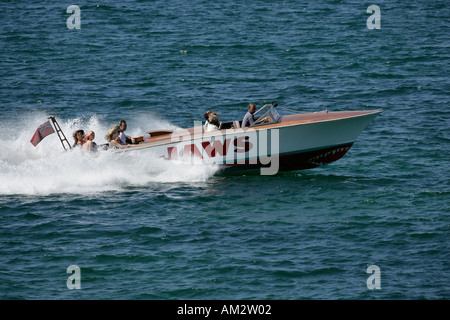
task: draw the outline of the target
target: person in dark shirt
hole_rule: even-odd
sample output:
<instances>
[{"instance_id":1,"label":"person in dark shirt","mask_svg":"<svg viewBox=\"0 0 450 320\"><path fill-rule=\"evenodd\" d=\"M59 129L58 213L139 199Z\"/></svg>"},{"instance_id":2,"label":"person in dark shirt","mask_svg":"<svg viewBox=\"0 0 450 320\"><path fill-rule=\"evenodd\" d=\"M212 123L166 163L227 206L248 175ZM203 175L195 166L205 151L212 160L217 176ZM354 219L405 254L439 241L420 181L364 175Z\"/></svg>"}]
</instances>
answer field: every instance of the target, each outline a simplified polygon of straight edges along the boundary
<instances>
[{"instance_id":1,"label":"person in dark shirt","mask_svg":"<svg viewBox=\"0 0 450 320\"><path fill-rule=\"evenodd\" d=\"M248 107L248 111L244 117L242 123L242 127L248 127L252 125L256 119L255 119L253 114L254 114L256 110L256 106L254 103L250 103Z\"/></svg>"}]
</instances>

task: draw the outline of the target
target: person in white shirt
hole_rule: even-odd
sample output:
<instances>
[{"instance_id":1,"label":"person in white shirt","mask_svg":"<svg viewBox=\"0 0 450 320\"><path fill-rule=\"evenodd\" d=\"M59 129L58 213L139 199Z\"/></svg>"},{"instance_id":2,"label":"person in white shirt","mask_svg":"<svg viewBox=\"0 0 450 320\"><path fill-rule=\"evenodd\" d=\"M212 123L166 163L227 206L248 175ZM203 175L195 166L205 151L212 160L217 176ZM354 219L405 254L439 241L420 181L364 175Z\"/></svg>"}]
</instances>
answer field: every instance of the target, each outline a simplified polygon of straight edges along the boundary
<instances>
[{"instance_id":1,"label":"person in white shirt","mask_svg":"<svg viewBox=\"0 0 450 320\"><path fill-rule=\"evenodd\" d=\"M206 120L204 128L205 132L211 132L219 129L220 122L219 124L219 122L217 113L216 113L212 111L207 111L204 116Z\"/></svg>"},{"instance_id":2,"label":"person in white shirt","mask_svg":"<svg viewBox=\"0 0 450 320\"><path fill-rule=\"evenodd\" d=\"M127 128L127 124L125 120L120 120L119 123L119 137L123 144L127 144L130 143L135 144L135 139L129 136L128 136L124 133Z\"/></svg>"}]
</instances>

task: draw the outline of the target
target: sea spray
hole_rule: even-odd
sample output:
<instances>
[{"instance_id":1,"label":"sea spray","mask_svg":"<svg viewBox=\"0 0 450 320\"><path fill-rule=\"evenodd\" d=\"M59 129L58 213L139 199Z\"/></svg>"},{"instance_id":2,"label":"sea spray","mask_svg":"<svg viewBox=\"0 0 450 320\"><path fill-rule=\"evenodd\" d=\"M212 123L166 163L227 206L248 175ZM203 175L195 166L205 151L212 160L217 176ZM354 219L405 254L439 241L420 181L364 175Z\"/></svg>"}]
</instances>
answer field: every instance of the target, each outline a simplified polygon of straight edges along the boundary
<instances>
[{"instance_id":1,"label":"sea spray","mask_svg":"<svg viewBox=\"0 0 450 320\"><path fill-rule=\"evenodd\" d=\"M88 153L78 148L65 152L56 134L49 135L35 148L29 141L34 131L48 116L40 114L17 123L15 127L20 128L13 137L8 140L4 139L7 130L13 130L12 126L3 129L1 133L0 148L0 194L5 195L21 194L38 195L45 195L59 193L82 194L121 190L131 187L144 187L151 183L196 182L205 181L217 171L217 167L212 165L179 163L162 159L153 153L151 149L120 153L116 153L109 151L101 151L94 153ZM69 143L73 143L72 133L77 129L92 130L96 133L95 143L100 144L106 143L104 134L112 124L97 116L72 118L66 120L57 119ZM175 128L169 122L152 118L140 117L137 122L128 121L130 130L126 132L132 136L144 135L147 130L161 128Z\"/></svg>"}]
</instances>

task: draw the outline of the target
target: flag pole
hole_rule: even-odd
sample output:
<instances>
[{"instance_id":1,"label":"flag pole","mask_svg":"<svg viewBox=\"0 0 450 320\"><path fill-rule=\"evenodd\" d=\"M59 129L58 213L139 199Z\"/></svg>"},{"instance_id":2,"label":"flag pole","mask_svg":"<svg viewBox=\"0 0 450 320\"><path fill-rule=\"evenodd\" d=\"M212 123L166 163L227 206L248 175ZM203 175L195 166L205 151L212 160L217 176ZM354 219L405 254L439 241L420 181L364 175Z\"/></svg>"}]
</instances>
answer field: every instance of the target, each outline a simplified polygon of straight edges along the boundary
<instances>
[{"instance_id":1,"label":"flag pole","mask_svg":"<svg viewBox=\"0 0 450 320\"><path fill-rule=\"evenodd\" d=\"M66 147L64 144L65 141L70 151L72 148L66 137L63 132L56 120L54 116L51 116L47 119L51 119L56 130L56 132L64 149L65 150L67 151Z\"/></svg>"}]
</instances>

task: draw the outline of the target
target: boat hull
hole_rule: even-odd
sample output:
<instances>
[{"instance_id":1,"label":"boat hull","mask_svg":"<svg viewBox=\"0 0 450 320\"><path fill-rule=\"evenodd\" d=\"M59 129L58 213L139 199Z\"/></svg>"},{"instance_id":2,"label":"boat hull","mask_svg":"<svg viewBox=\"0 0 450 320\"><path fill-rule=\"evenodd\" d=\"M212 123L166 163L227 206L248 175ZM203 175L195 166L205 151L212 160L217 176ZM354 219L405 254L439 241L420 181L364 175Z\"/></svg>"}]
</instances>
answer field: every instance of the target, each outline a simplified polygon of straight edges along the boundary
<instances>
[{"instance_id":1,"label":"boat hull","mask_svg":"<svg viewBox=\"0 0 450 320\"><path fill-rule=\"evenodd\" d=\"M336 161L343 157L354 143L350 143L341 145L317 150L305 151L291 154L279 155L278 171L290 171L311 169L325 165ZM265 168L271 168L272 162L268 164L263 164L259 162L256 164L250 164L247 160L245 164L225 164L221 165L222 168L228 170L251 170Z\"/></svg>"},{"instance_id":2,"label":"boat hull","mask_svg":"<svg viewBox=\"0 0 450 320\"><path fill-rule=\"evenodd\" d=\"M218 165L224 169L242 170L261 169L261 174L274 174L279 171L304 170L334 162L344 156L364 129L381 111L349 111L347 112L326 112L283 116L277 123L255 127L219 130L211 132L203 132L201 126L178 130L165 134L147 138L143 143L136 145L130 145L124 148L116 149L117 153L135 150L151 150L156 156L169 160Z\"/></svg>"}]
</instances>

